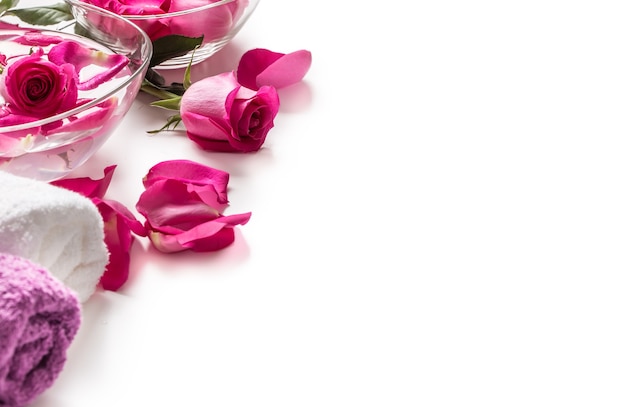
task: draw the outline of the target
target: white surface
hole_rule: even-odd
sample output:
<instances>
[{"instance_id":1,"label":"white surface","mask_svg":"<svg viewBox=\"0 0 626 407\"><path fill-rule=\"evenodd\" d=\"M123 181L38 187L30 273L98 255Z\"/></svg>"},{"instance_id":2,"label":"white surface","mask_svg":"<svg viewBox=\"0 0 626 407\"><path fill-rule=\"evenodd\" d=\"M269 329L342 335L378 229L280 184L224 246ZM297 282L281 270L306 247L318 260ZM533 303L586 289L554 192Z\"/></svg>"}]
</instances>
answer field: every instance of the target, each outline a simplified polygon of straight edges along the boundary
<instances>
[{"instance_id":1,"label":"white surface","mask_svg":"<svg viewBox=\"0 0 626 407\"><path fill-rule=\"evenodd\" d=\"M195 160L231 172L229 213L252 211L251 222L239 228L235 245L215 254L160 254L140 239L132 250L132 279L119 293L99 293L85 305L85 320L59 381L34 404L38 407L181 406L249 407L254 406L622 406L626 404L625 256L626 250L626 57L624 50L626 5L618 1L418 1L411 4L317 1L264 0L234 42L213 59L194 68L193 78L234 68L243 52L256 46L280 52L310 49L314 63L303 83L281 91L282 109L262 151L247 155L202 152L181 133L145 134L163 124L169 112L148 106L149 97L141 96L109 143L77 175L101 176L104 166L118 164L108 196L134 208L145 172L158 161L181 158Z\"/></svg>"}]
</instances>

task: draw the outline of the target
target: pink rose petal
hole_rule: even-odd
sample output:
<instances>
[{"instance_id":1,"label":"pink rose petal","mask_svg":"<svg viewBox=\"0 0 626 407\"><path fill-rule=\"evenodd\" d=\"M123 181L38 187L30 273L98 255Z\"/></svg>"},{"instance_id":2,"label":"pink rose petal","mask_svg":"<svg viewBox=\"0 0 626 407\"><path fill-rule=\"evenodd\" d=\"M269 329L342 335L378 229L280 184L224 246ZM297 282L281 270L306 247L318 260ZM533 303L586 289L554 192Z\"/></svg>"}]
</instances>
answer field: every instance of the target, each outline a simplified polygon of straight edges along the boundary
<instances>
[{"instance_id":1,"label":"pink rose petal","mask_svg":"<svg viewBox=\"0 0 626 407\"><path fill-rule=\"evenodd\" d=\"M105 167L103 178L96 180L88 177L70 178L62 179L50 182L51 184L71 190L89 198L103 198L109 186L113 176L116 165Z\"/></svg>"},{"instance_id":2,"label":"pink rose petal","mask_svg":"<svg viewBox=\"0 0 626 407\"><path fill-rule=\"evenodd\" d=\"M63 41L50 49L48 53L48 60L60 66L63 64L70 64L74 66L78 75L85 66L95 65L107 68L108 69L78 83L77 85L79 90L90 90L111 79L125 67L129 63L129 59L125 56L120 54L109 54L96 50L88 48L74 41Z\"/></svg>"},{"instance_id":3,"label":"pink rose petal","mask_svg":"<svg viewBox=\"0 0 626 407\"><path fill-rule=\"evenodd\" d=\"M221 170L210 167L188 160L169 160L157 164L151 168L143 179L143 183L146 188L150 187L156 181L170 178L174 178L180 181L196 185L213 185L221 203L228 203L227 192L227 187L229 180L229 173Z\"/></svg>"},{"instance_id":4,"label":"pink rose petal","mask_svg":"<svg viewBox=\"0 0 626 407\"><path fill-rule=\"evenodd\" d=\"M296 83L302 80L310 68L312 61L312 56L310 51L306 50L301 50L286 54L274 52L266 49L257 48L246 52L241 58L239 64L237 71L237 78L240 84L250 89L256 90L265 85L272 86L277 89L285 87Z\"/></svg>"}]
</instances>

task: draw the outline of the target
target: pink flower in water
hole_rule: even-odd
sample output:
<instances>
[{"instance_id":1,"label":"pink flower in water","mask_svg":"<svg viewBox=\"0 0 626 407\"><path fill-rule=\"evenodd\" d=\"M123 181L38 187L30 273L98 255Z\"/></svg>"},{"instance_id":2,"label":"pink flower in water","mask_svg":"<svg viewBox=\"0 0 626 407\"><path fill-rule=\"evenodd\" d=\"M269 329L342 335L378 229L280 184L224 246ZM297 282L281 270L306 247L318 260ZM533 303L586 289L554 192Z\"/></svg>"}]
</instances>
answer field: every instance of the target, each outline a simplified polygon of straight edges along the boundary
<instances>
[{"instance_id":1,"label":"pink flower in water","mask_svg":"<svg viewBox=\"0 0 626 407\"><path fill-rule=\"evenodd\" d=\"M84 0L85 2L113 12L120 15L147 15L162 14L166 12L169 6L169 0L141 0L137 1L103 0Z\"/></svg>"},{"instance_id":2,"label":"pink flower in water","mask_svg":"<svg viewBox=\"0 0 626 407\"><path fill-rule=\"evenodd\" d=\"M252 90L241 86L237 81L234 72L227 72L222 74L208 77L192 84L183 94L180 104L180 115L187 132L188 137L204 149L218 151L241 152L250 152L259 150L264 143L269 130L274 127L274 120L278 112L280 104L276 88L269 86L262 86L257 90Z\"/></svg>"},{"instance_id":3,"label":"pink flower in water","mask_svg":"<svg viewBox=\"0 0 626 407\"><path fill-rule=\"evenodd\" d=\"M58 65L45 59L41 48L35 48L33 54L16 59L7 65L0 77L0 93L8 104L11 111L18 114L42 118L65 111L75 106L78 98L78 90L77 86L78 76L75 67L71 64L64 64Z\"/></svg>"},{"instance_id":4,"label":"pink flower in water","mask_svg":"<svg viewBox=\"0 0 626 407\"><path fill-rule=\"evenodd\" d=\"M250 0L235 0L224 3L220 0L150 0L134 1L112 0L84 0L84 1L121 15L127 16L148 34L151 39L155 40L167 35L179 35L189 37L203 37L204 42L216 41L228 34L240 18L248 4ZM221 3L214 7L208 7L202 10L185 13L185 11L207 6L215 3ZM177 12L177 16L163 16L163 15ZM154 16L154 18L143 18L146 16ZM133 18L133 16L141 16L141 18Z\"/></svg>"},{"instance_id":5,"label":"pink flower in water","mask_svg":"<svg viewBox=\"0 0 626 407\"><path fill-rule=\"evenodd\" d=\"M227 192L229 173L187 160L173 160L159 163L149 170L143 181L145 188L136 205L137 210L146 218L145 226L152 244L159 250L166 253L187 250L202 252L220 250L231 244L235 240L234 227L248 222L251 213L226 216L222 214L228 203Z\"/></svg>"},{"instance_id":6,"label":"pink flower in water","mask_svg":"<svg viewBox=\"0 0 626 407\"><path fill-rule=\"evenodd\" d=\"M31 54L26 56L4 57L0 64L6 65L0 77L0 94L4 97L8 111L16 115L43 118L72 109L83 103L78 97L79 90L91 90L110 80L128 64L129 60L126 56L113 53L109 54L89 48L73 41L62 41L59 37L46 35L39 33L31 33L18 38L34 46ZM106 69L81 80L81 71L88 66L98 66ZM40 45L53 45L46 54Z\"/></svg>"},{"instance_id":7,"label":"pink flower in water","mask_svg":"<svg viewBox=\"0 0 626 407\"><path fill-rule=\"evenodd\" d=\"M210 42L221 38L228 34L239 19L244 10L248 5L248 0L235 0L227 3L171 18L169 22L169 29L170 33L191 37L197 37L204 36L204 42ZM168 12L177 12L221 2L218 0L208 1L204 0L171 0Z\"/></svg>"},{"instance_id":8,"label":"pink flower in water","mask_svg":"<svg viewBox=\"0 0 626 407\"><path fill-rule=\"evenodd\" d=\"M240 60L237 71L237 78L240 84L251 89L258 89L262 86L268 85L279 89L296 83L302 80L310 68L312 61L312 56L310 51L306 50L301 50L286 54L258 48L250 50L243 54Z\"/></svg>"}]
</instances>

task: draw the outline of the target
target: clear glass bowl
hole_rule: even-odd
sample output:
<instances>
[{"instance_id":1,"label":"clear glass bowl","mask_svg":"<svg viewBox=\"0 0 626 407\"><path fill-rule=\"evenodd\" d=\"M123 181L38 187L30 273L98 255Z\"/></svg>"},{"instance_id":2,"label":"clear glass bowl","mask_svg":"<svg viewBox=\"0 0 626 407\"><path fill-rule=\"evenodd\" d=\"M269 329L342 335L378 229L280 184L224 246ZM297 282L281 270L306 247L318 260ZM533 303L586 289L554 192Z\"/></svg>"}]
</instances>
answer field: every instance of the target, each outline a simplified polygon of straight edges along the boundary
<instances>
[{"instance_id":1,"label":"clear glass bowl","mask_svg":"<svg viewBox=\"0 0 626 407\"><path fill-rule=\"evenodd\" d=\"M66 0L76 20L51 27L37 27L7 17L0 20L0 53L6 54L17 47L13 41L2 42L35 29L46 35L61 37L109 54L117 53L127 56L130 62L113 77L92 90L80 91L78 97L82 102L70 110L58 113L26 123L0 127L0 170L31 178L47 181L61 178L83 164L99 149L115 130L129 110L139 91L152 55L152 45L150 39L139 27L115 14L74 0ZM89 72L100 67L88 66L80 70ZM24 51L17 49L17 55Z\"/></svg>"},{"instance_id":2,"label":"clear glass bowl","mask_svg":"<svg viewBox=\"0 0 626 407\"><path fill-rule=\"evenodd\" d=\"M208 58L220 50L235 37L255 10L260 0L215 0L211 3L194 8L167 12L162 14L147 14L139 15L123 14L124 17L133 22L143 29L153 41L167 35L180 35L188 37L203 37L202 45L193 54L193 64L198 63ZM192 59L192 51L185 55L170 59L160 64L157 68L166 68L172 69L186 67ZM88 3L96 0L81 0Z\"/></svg>"}]
</instances>

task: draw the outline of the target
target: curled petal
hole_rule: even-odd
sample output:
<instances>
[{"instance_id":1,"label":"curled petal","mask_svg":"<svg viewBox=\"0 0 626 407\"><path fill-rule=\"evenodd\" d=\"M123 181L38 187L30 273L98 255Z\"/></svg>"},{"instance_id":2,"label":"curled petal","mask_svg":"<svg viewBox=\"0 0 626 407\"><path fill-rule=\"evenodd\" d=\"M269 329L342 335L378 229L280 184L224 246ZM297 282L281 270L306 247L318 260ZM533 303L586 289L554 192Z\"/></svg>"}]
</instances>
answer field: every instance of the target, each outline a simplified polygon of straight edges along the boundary
<instances>
[{"instance_id":1,"label":"curled petal","mask_svg":"<svg viewBox=\"0 0 626 407\"><path fill-rule=\"evenodd\" d=\"M104 177L97 180L87 177L72 178L62 179L50 182L51 184L71 190L89 198L103 198L111 182L116 165L105 167L104 172Z\"/></svg>"},{"instance_id":2,"label":"curled petal","mask_svg":"<svg viewBox=\"0 0 626 407\"><path fill-rule=\"evenodd\" d=\"M87 177L64 179L51 182L51 184L77 192L91 199L97 207L104 222L104 238L109 254L109 261L101 278L100 283L105 290L117 291L128 280L130 264L130 250L135 239L134 234L141 236L147 236L147 232L144 226L139 222L131 211L120 202L102 198L106 192L111 181L116 166L105 167L103 178L96 180Z\"/></svg>"},{"instance_id":3,"label":"curled petal","mask_svg":"<svg viewBox=\"0 0 626 407\"><path fill-rule=\"evenodd\" d=\"M95 199L94 201L104 221L104 225L105 243L109 252L109 261L100 280L100 284L104 290L116 291L121 288L128 279L130 267L130 250L135 239L131 232L131 228L127 220L129 220L118 211L120 204L113 201Z\"/></svg>"},{"instance_id":4,"label":"curled petal","mask_svg":"<svg viewBox=\"0 0 626 407\"><path fill-rule=\"evenodd\" d=\"M231 244L235 237L233 229L236 225L242 225L248 222L251 213L224 216L221 211L227 206L226 193L229 173L186 160L173 160L156 164L144 178L145 191L141 195L136 205L136 210L146 218L145 226L152 244L159 250L167 253L185 250L202 251L212 251L221 249Z\"/></svg>"},{"instance_id":5,"label":"curled petal","mask_svg":"<svg viewBox=\"0 0 626 407\"><path fill-rule=\"evenodd\" d=\"M178 233L188 230L198 224L213 220L220 216L220 209L207 204L197 193L189 189L187 184L179 182L173 179L166 179L155 182L141 194L136 206L137 210L146 218L149 229L167 233ZM212 186L208 186L205 194L210 195L213 188L212 194L215 198L217 193Z\"/></svg>"},{"instance_id":6,"label":"curled petal","mask_svg":"<svg viewBox=\"0 0 626 407\"><path fill-rule=\"evenodd\" d=\"M257 48L244 53L240 60L237 72L237 78L240 84L250 89L256 90L265 85L272 86L277 89L285 87L296 83L302 80L310 68L312 61L312 56L310 51L306 50L301 50L286 54L274 52L266 49Z\"/></svg>"},{"instance_id":7,"label":"curled petal","mask_svg":"<svg viewBox=\"0 0 626 407\"><path fill-rule=\"evenodd\" d=\"M111 79L125 67L129 63L129 59L125 56L120 54L113 54L88 48L74 41L63 41L50 49L48 53L48 59L52 62L60 66L63 64L72 64L78 74L85 66L96 65L107 69L77 84L79 90L90 90Z\"/></svg>"},{"instance_id":8,"label":"curled petal","mask_svg":"<svg viewBox=\"0 0 626 407\"><path fill-rule=\"evenodd\" d=\"M102 199L96 198L93 200L105 202L109 208L115 211L118 218L122 220L129 230L135 234L143 237L147 236L147 232L144 226L141 222L137 220L135 216L126 206L119 202L114 200L106 199Z\"/></svg>"},{"instance_id":9,"label":"curled petal","mask_svg":"<svg viewBox=\"0 0 626 407\"><path fill-rule=\"evenodd\" d=\"M227 203L227 187L229 180L229 173L221 170L210 167L188 160L170 160L161 162L152 167L143 179L143 183L146 188L150 187L154 182L165 179L175 179L179 181L196 185L213 185L217 193L221 203Z\"/></svg>"},{"instance_id":10,"label":"curled petal","mask_svg":"<svg viewBox=\"0 0 626 407\"><path fill-rule=\"evenodd\" d=\"M167 234L154 231L149 233L150 240L158 250L167 253L189 250L200 252L206 252L220 250L233 243L235 237L234 232L234 226L247 223L252 213L245 213L236 215L222 216L214 220L199 225L185 232L178 234Z\"/></svg>"}]
</instances>

